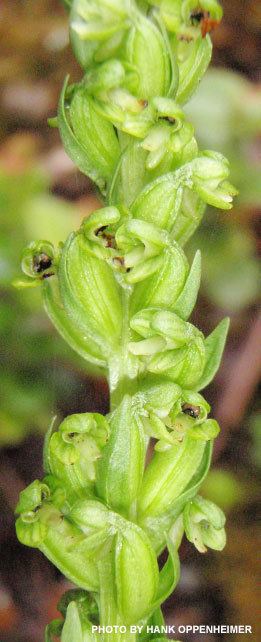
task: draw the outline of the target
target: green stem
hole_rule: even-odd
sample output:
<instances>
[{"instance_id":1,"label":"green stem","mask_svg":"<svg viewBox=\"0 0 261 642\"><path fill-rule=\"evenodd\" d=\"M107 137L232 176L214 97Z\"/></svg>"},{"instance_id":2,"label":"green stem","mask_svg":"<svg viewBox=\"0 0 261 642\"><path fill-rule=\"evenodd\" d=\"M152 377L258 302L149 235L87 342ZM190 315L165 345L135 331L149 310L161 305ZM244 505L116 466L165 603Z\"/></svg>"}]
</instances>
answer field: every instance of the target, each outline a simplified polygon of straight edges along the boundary
<instances>
[{"instance_id":1,"label":"green stem","mask_svg":"<svg viewBox=\"0 0 261 642\"><path fill-rule=\"evenodd\" d=\"M123 319L122 326L121 340L118 351L111 357L109 364L109 382L111 406L111 410L115 409L121 402L124 394L134 394L137 388L137 368L133 359L128 350L128 344L130 339L129 334L129 304L131 291L128 289L123 289L122 294L122 315Z\"/></svg>"},{"instance_id":2,"label":"green stem","mask_svg":"<svg viewBox=\"0 0 261 642\"><path fill-rule=\"evenodd\" d=\"M102 558L98 564L99 575L100 579L100 627L109 627L107 632L102 633L102 642L128 642L135 642L136 638L136 634L130 632L129 628L122 620L117 608L116 596L115 594L116 586L113 559L113 553L109 552L106 557ZM110 631L112 626L121 627L122 631L116 630Z\"/></svg>"}]
</instances>

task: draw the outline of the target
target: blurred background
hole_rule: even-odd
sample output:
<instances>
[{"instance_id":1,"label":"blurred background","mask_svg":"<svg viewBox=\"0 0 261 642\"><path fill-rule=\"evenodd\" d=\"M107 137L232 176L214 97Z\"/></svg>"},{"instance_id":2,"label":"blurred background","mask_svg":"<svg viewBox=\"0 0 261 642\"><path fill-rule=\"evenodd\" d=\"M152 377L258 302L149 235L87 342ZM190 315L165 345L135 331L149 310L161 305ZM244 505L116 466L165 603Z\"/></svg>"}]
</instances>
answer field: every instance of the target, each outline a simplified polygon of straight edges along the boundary
<instances>
[{"instance_id":1,"label":"blurred background","mask_svg":"<svg viewBox=\"0 0 261 642\"><path fill-rule=\"evenodd\" d=\"M22 247L33 239L42 238L55 242L64 239L97 204L97 197L88 179L76 171L62 148L57 131L47 126L47 118L55 114L58 97L66 72L75 80L81 75L69 48L66 12L57 0L3 0L0 4L0 217L0 317L1 339L0 438L0 642L43 642L45 624L56 616L56 602L69 585L38 551L21 546L16 540L13 513L20 490L36 478L41 478L43 437L53 415L63 418L67 413L90 411L107 412L108 396L106 383L87 371L84 361L75 355L57 335L43 311L39 289L15 290L10 284L19 274ZM206 334L226 315L231 316L231 327L223 363L215 382L205 392L222 429L216 444L213 466L202 491L205 496L217 502L227 513L228 544L222 554L211 552L202 557L188 542L182 546L182 578L174 597L168 600L165 611L167 622L177 624L232 623L253 625L253 634L244 638L259 641L257 588L258 508L261 459L261 413L258 397L258 384L261 360L261 318L258 308L260 275L261 143L261 68L257 65L261 52L261 3L256 0L223 0L225 18L213 35L214 49L213 63L193 100L185 108L195 127L201 147L219 150L230 158L232 181L240 191L231 214L208 209L201 227L188 248L189 255L199 246L203 255L203 274L201 291L193 320ZM228 637L204 635L204 642L218 642ZM199 637L186 635L183 642L202 642ZM238 636L230 635L229 640L238 640Z\"/></svg>"}]
</instances>

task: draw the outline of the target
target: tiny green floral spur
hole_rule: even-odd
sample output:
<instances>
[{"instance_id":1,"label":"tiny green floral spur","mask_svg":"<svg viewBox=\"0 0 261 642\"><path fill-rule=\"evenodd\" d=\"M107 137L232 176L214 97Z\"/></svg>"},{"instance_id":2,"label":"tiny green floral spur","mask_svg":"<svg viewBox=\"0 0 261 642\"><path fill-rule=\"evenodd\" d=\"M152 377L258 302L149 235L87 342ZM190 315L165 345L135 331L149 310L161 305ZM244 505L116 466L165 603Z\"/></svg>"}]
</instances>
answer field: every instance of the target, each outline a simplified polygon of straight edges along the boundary
<instances>
[{"instance_id":1,"label":"tiny green floral spur","mask_svg":"<svg viewBox=\"0 0 261 642\"><path fill-rule=\"evenodd\" d=\"M179 581L179 548L183 535L202 553L209 547L221 551L225 544L224 515L219 508L197 494L210 466L213 441L220 431L217 422L209 415L211 408L201 393L215 375L221 360L229 324L226 318L207 337L189 321L200 288L201 258L198 250L190 266L183 248L202 220L207 204L228 211L237 192L229 182L229 162L218 152L199 150L192 125L187 121L183 106L195 91L210 62L212 46L209 32L221 21L222 9L215 0L67 0L63 2L69 12L70 38L75 56L82 69L82 78L77 84L65 79L55 120L67 153L79 169L97 185L102 203L57 249L46 240L31 243L23 252L22 268L26 277L15 285L42 287L45 309L57 330L76 352L103 372L109 383L111 406L106 418L97 413L73 414L48 430L44 448L45 479L35 481L21 493L17 508L17 536L23 544L40 549L77 588L67 593L58 606L62 616L47 625L45 642L60 638L61 642L108 642L112 639L106 628L113 627L113 642L141 642L151 638L145 635L147 625L158 627L164 622L161 607ZM164 566L160 569L157 556L165 549L169 552ZM152 639L161 642L167 637L155 634ZM151 456L147 458L149 443Z\"/></svg>"}]
</instances>

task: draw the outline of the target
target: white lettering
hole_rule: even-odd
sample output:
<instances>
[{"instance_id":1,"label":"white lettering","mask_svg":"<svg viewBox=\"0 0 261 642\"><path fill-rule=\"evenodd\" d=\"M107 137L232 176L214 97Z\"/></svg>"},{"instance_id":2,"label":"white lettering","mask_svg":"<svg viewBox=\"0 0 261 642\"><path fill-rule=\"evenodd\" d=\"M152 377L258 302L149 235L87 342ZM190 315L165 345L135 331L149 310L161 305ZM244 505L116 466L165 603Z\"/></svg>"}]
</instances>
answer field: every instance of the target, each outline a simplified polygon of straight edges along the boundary
<instances>
[{"instance_id":1,"label":"white lettering","mask_svg":"<svg viewBox=\"0 0 261 642\"><path fill-rule=\"evenodd\" d=\"M252 625L213 625L195 625L187 624L187 625L178 625L178 632L182 634L186 633L214 634L237 634L235 633L244 634L252 634ZM91 626L92 633L106 633L110 634L117 633L126 633L128 629L131 634L139 633L140 635L145 625L130 625L128 628L124 625L108 625L104 626L96 625ZM151 634L176 634L176 625L146 625L146 632Z\"/></svg>"}]
</instances>

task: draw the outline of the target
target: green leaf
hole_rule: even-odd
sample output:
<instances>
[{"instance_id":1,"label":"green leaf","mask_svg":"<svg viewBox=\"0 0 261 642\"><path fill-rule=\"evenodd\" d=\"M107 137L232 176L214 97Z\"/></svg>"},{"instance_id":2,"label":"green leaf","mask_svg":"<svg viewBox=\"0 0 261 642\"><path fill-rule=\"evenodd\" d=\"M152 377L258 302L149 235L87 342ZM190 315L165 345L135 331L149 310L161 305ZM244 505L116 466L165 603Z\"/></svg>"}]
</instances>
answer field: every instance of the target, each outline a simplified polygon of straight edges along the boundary
<instances>
[{"instance_id":1,"label":"green leaf","mask_svg":"<svg viewBox=\"0 0 261 642\"><path fill-rule=\"evenodd\" d=\"M200 390L204 388L211 382L217 371L220 365L221 360L229 327L230 322L229 318L224 318L215 329L207 338L205 341L206 357L206 361L203 373L197 386L197 390Z\"/></svg>"}]
</instances>

